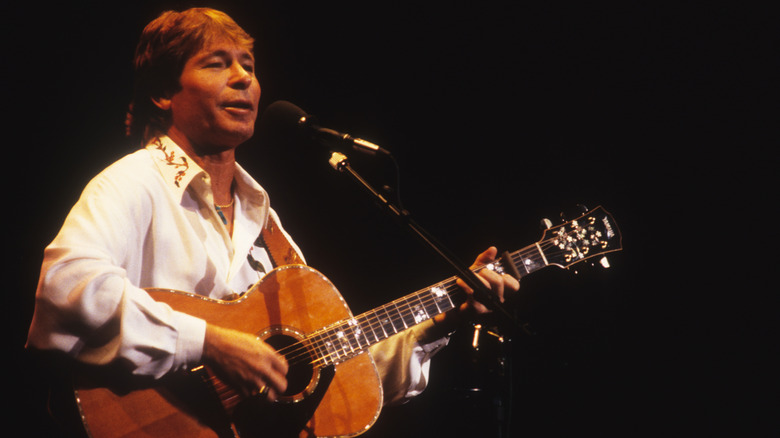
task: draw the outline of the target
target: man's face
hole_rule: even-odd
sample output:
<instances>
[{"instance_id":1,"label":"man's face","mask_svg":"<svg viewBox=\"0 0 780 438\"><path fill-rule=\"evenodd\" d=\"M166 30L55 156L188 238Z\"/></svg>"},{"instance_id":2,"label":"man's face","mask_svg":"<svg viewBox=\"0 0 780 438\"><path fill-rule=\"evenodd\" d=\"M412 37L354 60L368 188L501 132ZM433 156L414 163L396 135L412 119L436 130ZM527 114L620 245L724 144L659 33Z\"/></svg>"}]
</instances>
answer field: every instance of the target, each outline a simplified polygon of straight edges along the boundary
<instances>
[{"instance_id":1,"label":"man's face","mask_svg":"<svg viewBox=\"0 0 780 438\"><path fill-rule=\"evenodd\" d=\"M169 105L172 117L172 125L167 133L178 143L187 142L195 148L204 148L208 151L217 151L235 148L253 136L261 89L254 72L254 58L250 51L229 41L221 40L206 47L189 59L184 66L180 79L181 89L168 99L160 99L157 104Z\"/></svg>"}]
</instances>

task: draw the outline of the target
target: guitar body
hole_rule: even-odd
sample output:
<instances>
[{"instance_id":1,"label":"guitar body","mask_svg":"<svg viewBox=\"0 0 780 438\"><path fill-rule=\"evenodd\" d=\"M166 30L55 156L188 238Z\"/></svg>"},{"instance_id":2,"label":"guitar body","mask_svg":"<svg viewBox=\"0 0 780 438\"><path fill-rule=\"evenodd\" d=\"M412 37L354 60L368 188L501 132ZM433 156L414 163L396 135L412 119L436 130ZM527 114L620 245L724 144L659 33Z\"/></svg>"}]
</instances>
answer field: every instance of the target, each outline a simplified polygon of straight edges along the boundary
<instances>
[{"instance_id":1,"label":"guitar body","mask_svg":"<svg viewBox=\"0 0 780 438\"><path fill-rule=\"evenodd\" d=\"M89 435L95 437L163 437L284 436L353 436L365 431L377 420L382 404L382 389L378 373L370 355L365 352L334 366L305 368L294 376L288 375L290 389L280 401L272 402L251 398L227 406L212 385L215 376L193 373L168 379L138 388L126 389L127 384L100 380L94 376L77 376L76 395L83 423ZM269 341L274 337L294 339L338 321L352 317L350 310L335 287L320 272L302 265L288 265L273 270L237 301L214 300L183 292L155 289L148 291L155 300L169 304L173 309L201 318L213 324L257 335Z\"/></svg>"}]
</instances>

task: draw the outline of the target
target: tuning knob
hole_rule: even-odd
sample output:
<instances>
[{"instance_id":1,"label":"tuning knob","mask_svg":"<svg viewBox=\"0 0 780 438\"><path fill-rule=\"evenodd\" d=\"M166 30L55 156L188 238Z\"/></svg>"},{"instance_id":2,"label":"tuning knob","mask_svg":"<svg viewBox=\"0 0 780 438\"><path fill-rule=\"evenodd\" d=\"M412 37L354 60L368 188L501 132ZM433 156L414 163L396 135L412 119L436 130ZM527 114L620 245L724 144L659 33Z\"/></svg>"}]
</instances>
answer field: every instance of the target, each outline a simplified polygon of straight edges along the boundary
<instances>
[{"instance_id":1,"label":"tuning knob","mask_svg":"<svg viewBox=\"0 0 780 438\"><path fill-rule=\"evenodd\" d=\"M542 230L546 230L551 228L552 226L553 225L551 220L546 218L545 218L540 221L540 226Z\"/></svg>"}]
</instances>

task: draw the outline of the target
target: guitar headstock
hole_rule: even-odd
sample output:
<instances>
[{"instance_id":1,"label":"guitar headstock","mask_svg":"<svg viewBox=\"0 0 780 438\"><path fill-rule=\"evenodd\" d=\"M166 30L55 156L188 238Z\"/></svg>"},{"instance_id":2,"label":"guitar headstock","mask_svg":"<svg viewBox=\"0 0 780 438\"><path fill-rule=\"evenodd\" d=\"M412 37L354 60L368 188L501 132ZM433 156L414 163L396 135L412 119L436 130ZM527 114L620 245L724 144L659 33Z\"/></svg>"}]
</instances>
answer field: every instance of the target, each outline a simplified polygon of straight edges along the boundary
<instances>
[{"instance_id":1,"label":"guitar headstock","mask_svg":"<svg viewBox=\"0 0 780 438\"><path fill-rule=\"evenodd\" d=\"M621 234L617 225L610 213L599 206L572 220L545 230L542 240L537 243L542 251L547 265L556 265L565 268L589 259L612 252L622 250Z\"/></svg>"}]
</instances>

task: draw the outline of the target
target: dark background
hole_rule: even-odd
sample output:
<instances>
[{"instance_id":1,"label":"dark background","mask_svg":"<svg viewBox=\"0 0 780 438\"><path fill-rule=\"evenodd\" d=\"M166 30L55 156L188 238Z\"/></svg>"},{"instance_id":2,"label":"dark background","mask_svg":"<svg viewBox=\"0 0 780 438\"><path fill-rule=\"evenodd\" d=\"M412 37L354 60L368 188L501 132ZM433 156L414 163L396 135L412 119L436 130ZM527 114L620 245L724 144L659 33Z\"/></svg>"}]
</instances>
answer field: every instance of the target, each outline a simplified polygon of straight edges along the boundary
<instances>
[{"instance_id":1,"label":"dark background","mask_svg":"<svg viewBox=\"0 0 780 438\"><path fill-rule=\"evenodd\" d=\"M545 270L524 279L521 313L529 333L512 338L512 352L468 351L469 331L461 330L433 363L429 389L405 406L387 409L366 436L494 436L496 400L507 408L511 436L535 437L741 434L754 437L779 432L768 401L776 399L776 379L767 378L769 351L776 349L768 331L777 314L765 300L777 286L759 277L771 271L776 233L771 225L777 199L776 100L769 92L775 86L777 37L771 13L742 6L631 5L585 2L545 2L541 5L488 0L477 2L372 2L305 5L299 2L213 2L208 5L226 11L256 38L263 107L283 98L318 116L321 124L373 141L392 151L400 166L402 200L415 219L467 263L489 245L513 251L541 239L540 218L576 217L578 204L604 207L614 215L623 233L625 250L611 256L611 269ZM146 1L38 6L16 4L6 13L6 133L6 229L11 238L7 259L12 361L12 393L22 396L11 412L31 413L27 436L47 436L41 368L23 350L43 248L49 243L86 182L111 162L135 149L123 139L123 122L131 91L131 58L142 27L162 11L190 4ZM336 284L356 314L453 275L447 267L371 204L366 196L326 164L324 151L309 147L276 147L257 137L240 148L240 161L270 193L273 205L310 262ZM352 153L353 166L378 186L395 183L387 164ZM509 359L509 376L494 383L485 367L500 356ZM467 397L464 388L482 387L483 392Z\"/></svg>"}]
</instances>

